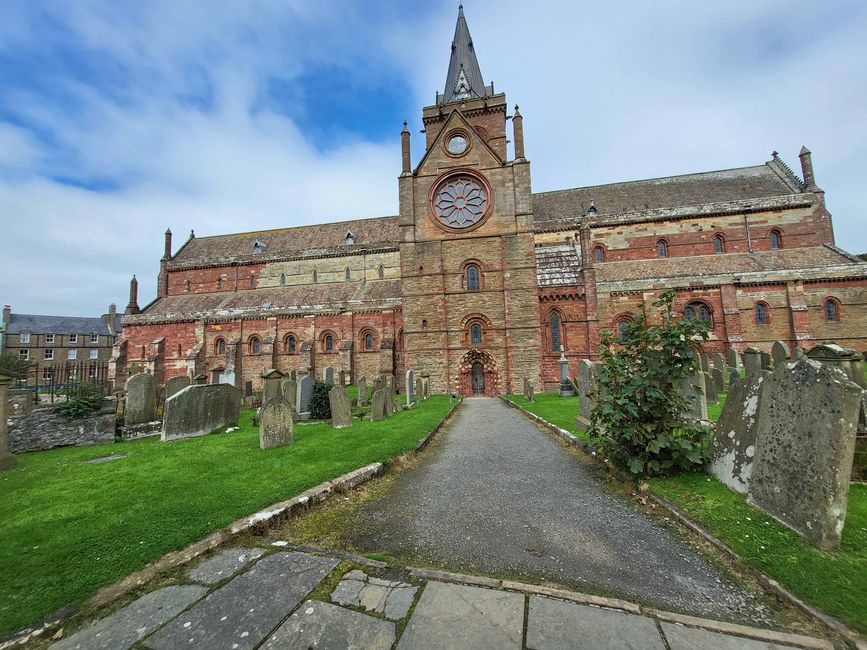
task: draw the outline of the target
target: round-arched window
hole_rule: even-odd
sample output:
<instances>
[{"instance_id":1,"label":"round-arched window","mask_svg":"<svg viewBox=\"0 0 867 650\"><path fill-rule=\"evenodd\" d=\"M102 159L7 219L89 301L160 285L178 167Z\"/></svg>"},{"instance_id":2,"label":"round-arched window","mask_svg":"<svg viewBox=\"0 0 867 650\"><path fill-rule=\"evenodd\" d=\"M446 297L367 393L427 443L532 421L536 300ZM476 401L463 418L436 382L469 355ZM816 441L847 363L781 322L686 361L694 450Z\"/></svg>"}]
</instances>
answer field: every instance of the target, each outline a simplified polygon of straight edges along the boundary
<instances>
[{"instance_id":1,"label":"round-arched window","mask_svg":"<svg viewBox=\"0 0 867 650\"><path fill-rule=\"evenodd\" d=\"M315 285L318 281L318 273L315 269L312 274L312 280Z\"/></svg>"},{"instance_id":2,"label":"round-arched window","mask_svg":"<svg viewBox=\"0 0 867 650\"><path fill-rule=\"evenodd\" d=\"M285 342L284 348L286 353L295 354L297 345L296 340L294 335L290 335L286 337Z\"/></svg>"},{"instance_id":3,"label":"round-arched window","mask_svg":"<svg viewBox=\"0 0 867 650\"><path fill-rule=\"evenodd\" d=\"M251 354L259 354L261 351L261 342L259 338L253 335L249 342L249 350Z\"/></svg>"},{"instance_id":4,"label":"round-arched window","mask_svg":"<svg viewBox=\"0 0 867 650\"><path fill-rule=\"evenodd\" d=\"M668 250L667 249L667 241L660 239L657 243L657 253L658 257L667 257Z\"/></svg>"},{"instance_id":5,"label":"round-arched window","mask_svg":"<svg viewBox=\"0 0 867 650\"><path fill-rule=\"evenodd\" d=\"M688 320L699 320L705 322L711 322L710 311L707 305L701 302L694 302L689 304L688 304L684 310L684 317Z\"/></svg>"},{"instance_id":6,"label":"round-arched window","mask_svg":"<svg viewBox=\"0 0 867 650\"><path fill-rule=\"evenodd\" d=\"M216 354L221 355L225 354L226 350L226 344L224 339L218 338L215 344L215 350Z\"/></svg>"},{"instance_id":7,"label":"round-arched window","mask_svg":"<svg viewBox=\"0 0 867 650\"><path fill-rule=\"evenodd\" d=\"M623 342L625 335L626 329L630 322L628 318L623 318L618 320L616 326L618 338L618 341Z\"/></svg>"},{"instance_id":8,"label":"round-arched window","mask_svg":"<svg viewBox=\"0 0 867 650\"><path fill-rule=\"evenodd\" d=\"M364 336L364 348L367 352L373 350L373 333L367 332Z\"/></svg>"},{"instance_id":9,"label":"round-arched window","mask_svg":"<svg viewBox=\"0 0 867 650\"><path fill-rule=\"evenodd\" d=\"M465 275L466 289L470 291L477 291L480 287L480 275L479 268L476 264L471 264L466 267Z\"/></svg>"},{"instance_id":10,"label":"round-arched window","mask_svg":"<svg viewBox=\"0 0 867 650\"><path fill-rule=\"evenodd\" d=\"M385 270L383 265L379 265L378 270L378 278L380 279L384 279Z\"/></svg>"},{"instance_id":11,"label":"round-arched window","mask_svg":"<svg viewBox=\"0 0 867 650\"><path fill-rule=\"evenodd\" d=\"M756 324L761 325L765 325L769 324L770 316L769 309L766 303L760 302L755 305L755 316Z\"/></svg>"},{"instance_id":12,"label":"round-arched window","mask_svg":"<svg viewBox=\"0 0 867 650\"><path fill-rule=\"evenodd\" d=\"M481 345L482 341L482 326L478 323L473 323L470 327L470 341L471 345Z\"/></svg>"},{"instance_id":13,"label":"round-arched window","mask_svg":"<svg viewBox=\"0 0 867 650\"><path fill-rule=\"evenodd\" d=\"M770 247L773 249L778 249L782 248L782 234L779 230L775 229L770 232Z\"/></svg>"},{"instance_id":14,"label":"round-arched window","mask_svg":"<svg viewBox=\"0 0 867 650\"><path fill-rule=\"evenodd\" d=\"M719 253L724 253L724 240L722 235L717 234L713 239L714 252Z\"/></svg>"},{"instance_id":15,"label":"round-arched window","mask_svg":"<svg viewBox=\"0 0 867 650\"><path fill-rule=\"evenodd\" d=\"M831 298L827 298L824 303L824 317L827 322L837 322L839 318L838 302Z\"/></svg>"},{"instance_id":16,"label":"round-arched window","mask_svg":"<svg viewBox=\"0 0 867 650\"><path fill-rule=\"evenodd\" d=\"M604 262L604 249L600 246L596 246L593 250L593 257L595 262Z\"/></svg>"},{"instance_id":17,"label":"round-arched window","mask_svg":"<svg viewBox=\"0 0 867 650\"><path fill-rule=\"evenodd\" d=\"M324 337L324 347L326 352L332 352L334 347L334 339L332 335L329 334Z\"/></svg>"},{"instance_id":18,"label":"round-arched window","mask_svg":"<svg viewBox=\"0 0 867 650\"><path fill-rule=\"evenodd\" d=\"M349 267L345 267L344 277L347 282L351 279L351 272Z\"/></svg>"},{"instance_id":19,"label":"round-arched window","mask_svg":"<svg viewBox=\"0 0 867 650\"><path fill-rule=\"evenodd\" d=\"M281 273L279 282L280 284L280 286L285 286L286 282L286 277L285 273Z\"/></svg>"}]
</instances>

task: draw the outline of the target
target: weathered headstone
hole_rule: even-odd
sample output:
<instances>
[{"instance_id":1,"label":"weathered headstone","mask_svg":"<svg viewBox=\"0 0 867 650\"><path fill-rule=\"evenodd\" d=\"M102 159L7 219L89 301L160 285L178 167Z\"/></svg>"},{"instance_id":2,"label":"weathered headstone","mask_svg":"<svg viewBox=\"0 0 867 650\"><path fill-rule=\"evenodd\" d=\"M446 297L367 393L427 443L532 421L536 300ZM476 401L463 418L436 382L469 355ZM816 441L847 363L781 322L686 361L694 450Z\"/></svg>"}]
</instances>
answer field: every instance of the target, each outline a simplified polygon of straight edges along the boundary
<instances>
[{"instance_id":1,"label":"weathered headstone","mask_svg":"<svg viewBox=\"0 0 867 650\"><path fill-rule=\"evenodd\" d=\"M385 397L384 407L385 417L389 417L393 415L395 411L395 406L394 391L387 388L382 389Z\"/></svg>"},{"instance_id":2,"label":"weathered headstone","mask_svg":"<svg viewBox=\"0 0 867 650\"><path fill-rule=\"evenodd\" d=\"M12 468L17 465L17 457L9 451L7 413L7 399L8 389L11 378L4 375L0 375L0 471Z\"/></svg>"},{"instance_id":3,"label":"weathered headstone","mask_svg":"<svg viewBox=\"0 0 867 650\"><path fill-rule=\"evenodd\" d=\"M710 372L704 372L705 398L707 403L712 403L716 404L719 400L716 385L714 378Z\"/></svg>"},{"instance_id":4,"label":"weathered headstone","mask_svg":"<svg viewBox=\"0 0 867 650\"><path fill-rule=\"evenodd\" d=\"M244 397L249 400L253 399L254 393L253 381L246 381L244 385Z\"/></svg>"},{"instance_id":5,"label":"weathered headstone","mask_svg":"<svg viewBox=\"0 0 867 650\"><path fill-rule=\"evenodd\" d=\"M738 378L730 389L717 424L711 452L709 471L727 486L745 495L749 488L758 434L758 413L761 400L761 391L771 373L764 371L749 374L742 379Z\"/></svg>"},{"instance_id":6,"label":"weathered headstone","mask_svg":"<svg viewBox=\"0 0 867 650\"><path fill-rule=\"evenodd\" d=\"M344 386L346 385L346 381L347 375L345 370L340 370L339 375L339 384L340 386Z\"/></svg>"},{"instance_id":7,"label":"weathered headstone","mask_svg":"<svg viewBox=\"0 0 867 650\"><path fill-rule=\"evenodd\" d=\"M371 412L370 416L372 422L378 421L387 417L386 406L387 399L386 396L386 392L384 389L374 390L371 401Z\"/></svg>"},{"instance_id":8,"label":"weathered headstone","mask_svg":"<svg viewBox=\"0 0 867 650\"><path fill-rule=\"evenodd\" d=\"M297 382L291 378L284 378L281 383L282 391L283 396L294 410L296 406L297 392Z\"/></svg>"},{"instance_id":9,"label":"weathered headstone","mask_svg":"<svg viewBox=\"0 0 867 650\"><path fill-rule=\"evenodd\" d=\"M713 380L717 393L725 393L725 378L724 373L722 368L715 367L711 369L710 374Z\"/></svg>"},{"instance_id":10,"label":"weathered headstone","mask_svg":"<svg viewBox=\"0 0 867 650\"><path fill-rule=\"evenodd\" d=\"M373 391L382 390L386 385L384 376L380 375L374 379Z\"/></svg>"},{"instance_id":11,"label":"weathered headstone","mask_svg":"<svg viewBox=\"0 0 867 650\"><path fill-rule=\"evenodd\" d=\"M192 385L184 388L166 401L164 407L164 416L161 437L162 441L205 435L231 424L238 423L241 405L241 392L232 386L224 384L212 384L210 385Z\"/></svg>"},{"instance_id":12,"label":"weathered headstone","mask_svg":"<svg viewBox=\"0 0 867 650\"><path fill-rule=\"evenodd\" d=\"M810 542L824 549L838 548L845 521L850 478L854 456L856 431L863 391L840 370L808 358L778 367L763 390L758 426L758 437L748 500L803 535Z\"/></svg>"},{"instance_id":13,"label":"weathered headstone","mask_svg":"<svg viewBox=\"0 0 867 650\"><path fill-rule=\"evenodd\" d=\"M578 379L580 411L581 416L585 418L589 421L595 404L592 394L594 389L593 383L594 375L594 370L592 362L586 359L582 359L579 363L578 370Z\"/></svg>"},{"instance_id":14,"label":"weathered headstone","mask_svg":"<svg viewBox=\"0 0 867 650\"><path fill-rule=\"evenodd\" d=\"M219 383L228 385L235 386L236 380L236 375L234 370L223 370L219 376Z\"/></svg>"},{"instance_id":15,"label":"weathered headstone","mask_svg":"<svg viewBox=\"0 0 867 650\"><path fill-rule=\"evenodd\" d=\"M309 375L304 375L297 383L295 410L302 419L309 419L310 415L310 407L313 391L313 378Z\"/></svg>"},{"instance_id":16,"label":"weathered headstone","mask_svg":"<svg viewBox=\"0 0 867 650\"><path fill-rule=\"evenodd\" d=\"M575 392L569 377L568 360L565 355L564 346L561 346L561 354L558 362L560 370L560 374L559 397L571 397L575 395Z\"/></svg>"},{"instance_id":17,"label":"weathered headstone","mask_svg":"<svg viewBox=\"0 0 867 650\"><path fill-rule=\"evenodd\" d=\"M283 374L276 369L272 369L262 375L264 384L263 387L262 404L266 403L275 398L283 397L282 388Z\"/></svg>"},{"instance_id":18,"label":"weathered headstone","mask_svg":"<svg viewBox=\"0 0 867 650\"><path fill-rule=\"evenodd\" d=\"M200 373L193 378L193 383L197 385L202 385L206 383L207 381L207 377L204 373Z\"/></svg>"},{"instance_id":19,"label":"weathered headstone","mask_svg":"<svg viewBox=\"0 0 867 650\"><path fill-rule=\"evenodd\" d=\"M535 402L535 397L533 384L530 382L528 382L528 388L527 401L530 402Z\"/></svg>"},{"instance_id":20,"label":"weathered headstone","mask_svg":"<svg viewBox=\"0 0 867 650\"><path fill-rule=\"evenodd\" d=\"M352 411L348 396L343 386L335 385L330 390L328 394L331 414L332 427L339 429L342 428L347 428L352 426Z\"/></svg>"},{"instance_id":21,"label":"weathered headstone","mask_svg":"<svg viewBox=\"0 0 867 650\"><path fill-rule=\"evenodd\" d=\"M849 379L863 388L867 388L863 371L863 356L854 349L844 348L834 343L817 345L807 352L807 357L828 365L840 368Z\"/></svg>"},{"instance_id":22,"label":"weathered headstone","mask_svg":"<svg viewBox=\"0 0 867 650\"><path fill-rule=\"evenodd\" d=\"M290 371L289 375L291 379L297 381L297 371L293 369L293 370Z\"/></svg>"},{"instance_id":23,"label":"weathered headstone","mask_svg":"<svg viewBox=\"0 0 867 650\"><path fill-rule=\"evenodd\" d=\"M778 340L773 343L771 350L771 355L774 367L784 364L789 360L790 352L787 344L782 341Z\"/></svg>"},{"instance_id":24,"label":"weathered headstone","mask_svg":"<svg viewBox=\"0 0 867 650\"><path fill-rule=\"evenodd\" d=\"M389 374L384 377L385 383L384 387L387 389L392 391L395 390L395 383L393 375Z\"/></svg>"},{"instance_id":25,"label":"weathered headstone","mask_svg":"<svg viewBox=\"0 0 867 650\"><path fill-rule=\"evenodd\" d=\"M710 357L712 368L710 369L717 369L721 371L725 371L726 363L724 357L718 352L714 352Z\"/></svg>"},{"instance_id":26,"label":"weathered headstone","mask_svg":"<svg viewBox=\"0 0 867 650\"><path fill-rule=\"evenodd\" d=\"M728 392L732 392L731 391L737 381L741 378L738 370L733 368L729 368L728 379L728 385L727 383Z\"/></svg>"},{"instance_id":27,"label":"weathered headstone","mask_svg":"<svg viewBox=\"0 0 867 650\"><path fill-rule=\"evenodd\" d=\"M406 370L405 385L405 394L407 407L413 404L415 400L415 388L414 373L412 369Z\"/></svg>"},{"instance_id":28,"label":"weathered headstone","mask_svg":"<svg viewBox=\"0 0 867 650\"><path fill-rule=\"evenodd\" d=\"M744 350L743 357L743 362L744 368L747 373L756 372L762 369L761 358L762 351L756 348L749 347Z\"/></svg>"},{"instance_id":29,"label":"weathered headstone","mask_svg":"<svg viewBox=\"0 0 867 650\"><path fill-rule=\"evenodd\" d=\"M361 377L358 381L357 385L358 399L358 405L363 406L367 405L368 401L368 391L366 379L365 377Z\"/></svg>"},{"instance_id":30,"label":"weathered headstone","mask_svg":"<svg viewBox=\"0 0 867 650\"><path fill-rule=\"evenodd\" d=\"M700 368L702 372L707 372L710 366L709 362L708 355L704 354L699 354L699 360Z\"/></svg>"},{"instance_id":31,"label":"weathered headstone","mask_svg":"<svg viewBox=\"0 0 867 650\"><path fill-rule=\"evenodd\" d=\"M293 444L294 440L293 408L287 400L282 397L275 397L266 401L260 411L259 418L260 448L264 449Z\"/></svg>"},{"instance_id":32,"label":"weathered headstone","mask_svg":"<svg viewBox=\"0 0 867 650\"><path fill-rule=\"evenodd\" d=\"M165 387L165 399L169 398L190 384L190 380L188 376L184 375L184 376L173 377L166 382Z\"/></svg>"},{"instance_id":33,"label":"weathered headstone","mask_svg":"<svg viewBox=\"0 0 867 650\"><path fill-rule=\"evenodd\" d=\"M772 358L769 352L761 351L760 353L761 365L761 369L766 370L771 370L773 366L772 362Z\"/></svg>"},{"instance_id":34,"label":"weathered headstone","mask_svg":"<svg viewBox=\"0 0 867 650\"><path fill-rule=\"evenodd\" d=\"M125 387L126 397L124 417L125 426L147 423L156 420L156 383L153 375L145 373L138 373L130 377L126 382Z\"/></svg>"},{"instance_id":35,"label":"weathered headstone","mask_svg":"<svg viewBox=\"0 0 867 650\"><path fill-rule=\"evenodd\" d=\"M324 371L323 379L326 384L334 384L334 369L331 367L326 367Z\"/></svg>"},{"instance_id":36,"label":"weathered headstone","mask_svg":"<svg viewBox=\"0 0 867 650\"><path fill-rule=\"evenodd\" d=\"M415 391L416 398L419 402L424 399L423 388L423 383L421 377L417 377L415 381Z\"/></svg>"},{"instance_id":37,"label":"weathered headstone","mask_svg":"<svg viewBox=\"0 0 867 650\"><path fill-rule=\"evenodd\" d=\"M686 401L686 408L684 416L693 420L700 420L704 421L708 419L705 385L705 374L700 371L692 375L686 377L682 380L681 389L681 393Z\"/></svg>"},{"instance_id":38,"label":"weathered headstone","mask_svg":"<svg viewBox=\"0 0 867 650\"><path fill-rule=\"evenodd\" d=\"M422 383L424 399L430 397L430 376L422 376Z\"/></svg>"},{"instance_id":39,"label":"weathered headstone","mask_svg":"<svg viewBox=\"0 0 867 650\"><path fill-rule=\"evenodd\" d=\"M741 358L737 350L733 348L729 348L726 355L727 363L728 367L736 369L740 369L742 367Z\"/></svg>"}]
</instances>

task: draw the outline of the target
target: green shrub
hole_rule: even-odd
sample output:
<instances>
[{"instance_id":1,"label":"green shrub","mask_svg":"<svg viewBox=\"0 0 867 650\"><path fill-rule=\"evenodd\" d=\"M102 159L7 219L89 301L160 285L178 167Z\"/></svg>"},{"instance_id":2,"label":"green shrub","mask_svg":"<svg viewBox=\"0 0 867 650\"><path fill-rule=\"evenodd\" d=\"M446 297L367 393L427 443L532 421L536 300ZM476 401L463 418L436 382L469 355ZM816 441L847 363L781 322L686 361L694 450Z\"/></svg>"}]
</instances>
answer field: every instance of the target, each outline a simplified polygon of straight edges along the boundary
<instances>
[{"instance_id":1,"label":"green shrub","mask_svg":"<svg viewBox=\"0 0 867 650\"><path fill-rule=\"evenodd\" d=\"M591 418L591 439L611 461L634 475L653 475L698 468L707 460L712 433L701 424L685 417L687 399L680 390L686 378L700 371L698 355L701 349L699 341L708 339L708 325L702 321L677 318L673 309L674 291L666 291L653 305L658 311L657 325L650 325L641 305L634 318L616 338L610 331L602 334L601 360L596 379L595 397L596 402Z\"/></svg>"},{"instance_id":2,"label":"green shrub","mask_svg":"<svg viewBox=\"0 0 867 650\"><path fill-rule=\"evenodd\" d=\"M331 414L330 403L328 398L328 394L333 385L322 381L315 381L313 387L310 409L312 419L331 419Z\"/></svg>"},{"instance_id":3,"label":"green shrub","mask_svg":"<svg viewBox=\"0 0 867 650\"><path fill-rule=\"evenodd\" d=\"M59 405L56 410L64 416L68 418L79 418L84 417L100 409L104 402L104 396L100 386L93 383L83 383L71 389L67 392L67 400Z\"/></svg>"}]
</instances>

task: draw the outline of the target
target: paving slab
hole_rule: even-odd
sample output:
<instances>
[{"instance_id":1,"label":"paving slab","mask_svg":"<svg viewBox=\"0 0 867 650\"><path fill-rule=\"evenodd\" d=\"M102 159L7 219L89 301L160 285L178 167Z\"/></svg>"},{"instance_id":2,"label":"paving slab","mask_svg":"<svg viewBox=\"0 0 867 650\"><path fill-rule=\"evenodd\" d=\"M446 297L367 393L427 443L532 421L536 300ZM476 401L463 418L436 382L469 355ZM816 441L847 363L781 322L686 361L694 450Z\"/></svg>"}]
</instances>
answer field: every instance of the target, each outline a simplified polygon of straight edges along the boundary
<instances>
[{"instance_id":1,"label":"paving slab","mask_svg":"<svg viewBox=\"0 0 867 650\"><path fill-rule=\"evenodd\" d=\"M233 575L242 569L254 560L265 554L265 550L260 548L227 548L205 559L187 573L188 579L201 584L212 585Z\"/></svg>"},{"instance_id":2,"label":"paving slab","mask_svg":"<svg viewBox=\"0 0 867 650\"><path fill-rule=\"evenodd\" d=\"M661 626L671 650L799 650L793 646L781 645L767 641L762 641L729 635L696 628L691 628L662 621Z\"/></svg>"},{"instance_id":3,"label":"paving slab","mask_svg":"<svg viewBox=\"0 0 867 650\"><path fill-rule=\"evenodd\" d=\"M413 650L435 648L442 650L474 648L520 649L522 644L524 596L514 593L431 581L427 583L398 645L398 650Z\"/></svg>"},{"instance_id":4,"label":"paving slab","mask_svg":"<svg viewBox=\"0 0 867 650\"><path fill-rule=\"evenodd\" d=\"M315 648L319 650L388 650L395 641L395 627L393 623L340 607L317 601L306 601L268 640L262 647L263 650L289 650Z\"/></svg>"},{"instance_id":5,"label":"paving slab","mask_svg":"<svg viewBox=\"0 0 867 650\"><path fill-rule=\"evenodd\" d=\"M165 587L145 595L130 604L107 617L97 621L73 635L51 646L52 650L125 650L179 613L206 593L207 588L196 585L177 585Z\"/></svg>"},{"instance_id":6,"label":"paving slab","mask_svg":"<svg viewBox=\"0 0 867 650\"><path fill-rule=\"evenodd\" d=\"M256 647L269 635L337 564L338 560L293 552L277 552L259 561L248 571L232 580L146 640L144 645L153 650L174 650L179 647L194 650L244 650Z\"/></svg>"},{"instance_id":7,"label":"paving slab","mask_svg":"<svg viewBox=\"0 0 867 650\"><path fill-rule=\"evenodd\" d=\"M665 650L665 646L654 621L646 617L531 595L527 626L527 650L569 650L573 649L602 650Z\"/></svg>"}]
</instances>

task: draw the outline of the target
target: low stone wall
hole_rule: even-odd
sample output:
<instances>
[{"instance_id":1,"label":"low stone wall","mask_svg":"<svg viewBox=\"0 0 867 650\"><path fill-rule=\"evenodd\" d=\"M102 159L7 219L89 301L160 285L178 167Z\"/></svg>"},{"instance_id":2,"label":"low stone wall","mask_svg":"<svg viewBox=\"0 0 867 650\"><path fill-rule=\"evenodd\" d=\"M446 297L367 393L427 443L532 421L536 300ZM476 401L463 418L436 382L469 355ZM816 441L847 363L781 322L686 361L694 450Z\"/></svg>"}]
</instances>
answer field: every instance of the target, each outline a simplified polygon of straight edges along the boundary
<instances>
[{"instance_id":1,"label":"low stone wall","mask_svg":"<svg viewBox=\"0 0 867 650\"><path fill-rule=\"evenodd\" d=\"M69 419L56 412L54 408L35 408L30 415L9 418L9 444L11 452L16 453L43 450L65 446L80 446L113 442L115 438L116 418L116 405L114 399L109 399L103 408L89 416L83 418Z\"/></svg>"}]
</instances>

